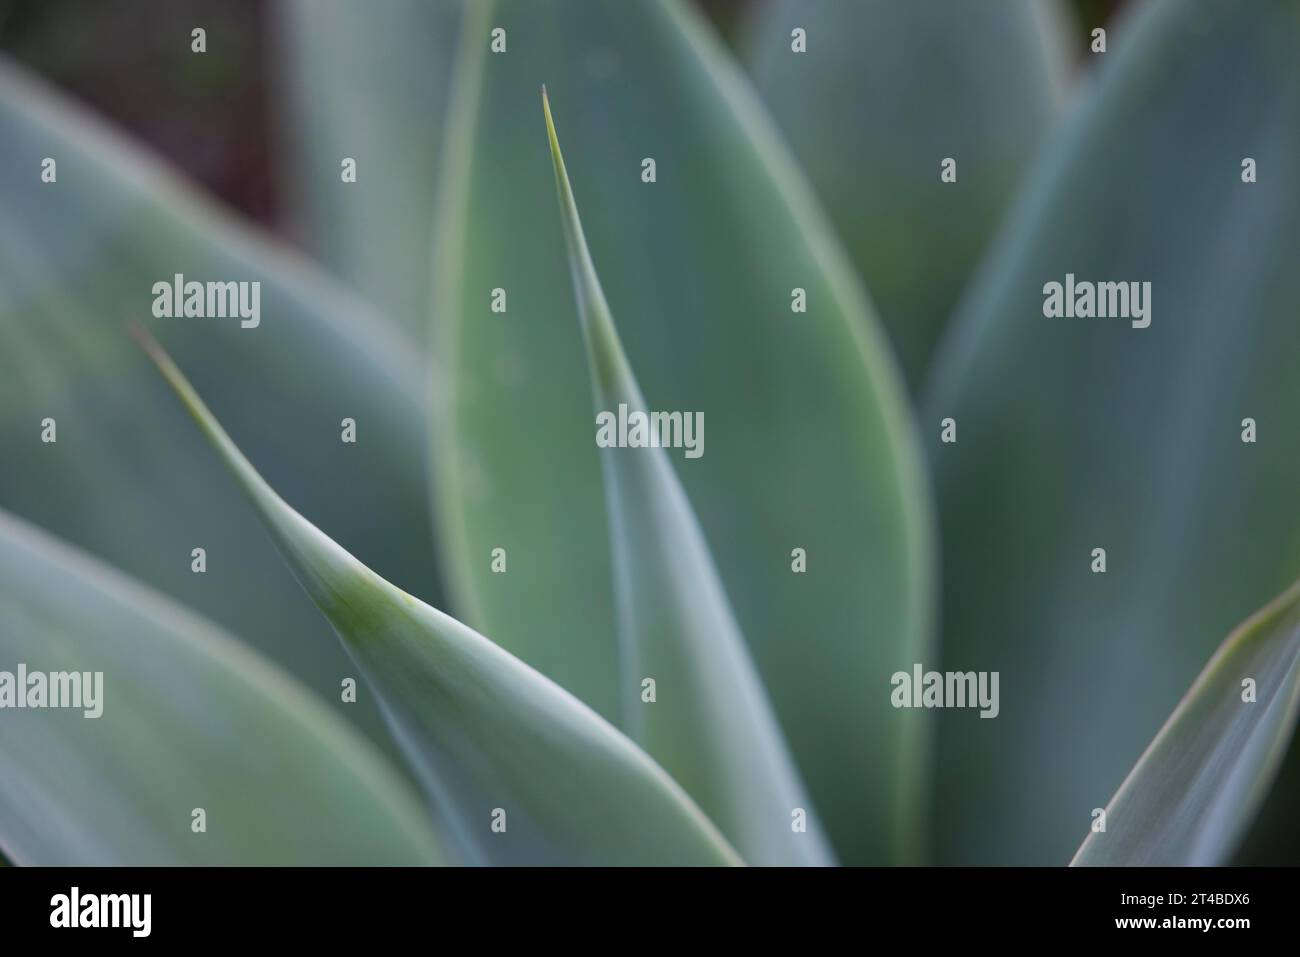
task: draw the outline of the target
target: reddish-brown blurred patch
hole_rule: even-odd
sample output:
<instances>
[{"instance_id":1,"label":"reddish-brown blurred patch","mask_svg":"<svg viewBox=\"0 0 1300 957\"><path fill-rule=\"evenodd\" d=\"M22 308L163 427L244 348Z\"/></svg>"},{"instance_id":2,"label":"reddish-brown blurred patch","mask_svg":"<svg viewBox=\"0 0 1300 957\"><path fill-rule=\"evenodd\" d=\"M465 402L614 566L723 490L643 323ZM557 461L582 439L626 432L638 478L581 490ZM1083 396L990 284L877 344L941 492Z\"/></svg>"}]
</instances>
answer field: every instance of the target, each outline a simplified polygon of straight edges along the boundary
<instances>
[{"instance_id":1,"label":"reddish-brown blurred patch","mask_svg":"<svg viewBox=\"0 0 1300 957\"><path fill-rule=\"evenodd\" d=\"M11 0L0 3L0 48L91 105L163 155L226 202L260 221L271 221L276 211L271 165L265 54L264 0ZM207 30L207 54L191 52L191 32L196 26Z\"/></svg>"}]
</instances>

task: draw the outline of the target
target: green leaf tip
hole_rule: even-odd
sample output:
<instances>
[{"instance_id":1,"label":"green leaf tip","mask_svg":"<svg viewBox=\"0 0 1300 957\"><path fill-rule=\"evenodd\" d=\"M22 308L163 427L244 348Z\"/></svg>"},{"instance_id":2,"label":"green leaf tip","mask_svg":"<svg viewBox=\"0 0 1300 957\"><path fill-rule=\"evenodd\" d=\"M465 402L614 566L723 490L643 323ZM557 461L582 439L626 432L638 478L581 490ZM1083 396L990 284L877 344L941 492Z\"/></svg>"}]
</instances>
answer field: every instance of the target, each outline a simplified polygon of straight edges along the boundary
<instances>
[{"instance_id":1,"label":"green leaf tip","mask_svg":"<svg viewBox=\"0 0 1300 957\"><path fill-rule=\"evenodd\" d=\"M571 189L556 129L546 86L542 85L542 98L543 110L557 186L561 199L562 213L564 210L566 196L571 200Z\"/></svg>"},{"instance_id":2,"label":"green leaf tip","mask_svg":"<svg viewBox=\"0 0 1300 957\"><path fill-rule=\"evenodd\" d=\"M132 319L127 322L127 330L158 369L204 433L217 447L223 458L231 457L243 468L251 470L251 466L220 427L215 427L215 418L189 382L159 342L139 321Z\"/></svg>"},{"instance_id":3,"label":"green leaf tip","mask_svg":"<svg viewBox=\"0 0 1300 957\"><path fill-rule=\"evenodd\" d=\"M220 424L169 354L139 321L130 320L126 327L168 383L187 411L238 481L239 487L260 514L278 546L288 554L303 560L293 534L301 527L308 528L319 537L325 538L315 527L287 505L261 477ZM334 563L350 565L365 577L378 581L383 580L334 544ZM313 586L322 586L316 575L303 583L314 600L317 596Z\"/></svg>"},{"instance_id":4,"label":"green leaf tip","mask_svg":"<svg viewBox=\"0 0 1300 957\"><path fill-rule=\"evenodd\" d=\"M630 734L684 786L746 860L756 865L826 865L834 859L754 663L693 508L663 448L600 448L619 624L619 644L625 656L621 694L625 703L624 724ZM615 407L651 413L627 359L587 243L558 140L547 95L543 102L579 320L590 363L598 419ZM679 699L677 707L645 709L642 679L647 674Z\"/></svg>"},{"instance_id":5,"label":"green leaf tip","mask_svg":"<svg viewBox=\"0 0 1300 957\"><path fill-rule=\"evenodd\" d=\"M216 448L260 514L293 572L342 640L379 698L398 742L468 863L733 865L745 863L685 790L639 747L575 697L478 632L403 591L376 574L285 503L244 458L165 351L141 328L132 332ZM508 828L485 838L484 808L509 809Z\"/></svg>"},{"instance_id":6,"label":"green leaf tip","mask_svg":"<svg viewBox=\"0 0 1300 957\"><path fill-rule=\"evenodd\" d=\"M543 103L564 233L569 254L570 270L577 298L577 305L597 389L606 393L618 390L628 393L630 405L644 405L612 320L610 310L587 244L555 126L548 95L543 87Z\"/></svg>"},{"instance_id":7,"label":"green leaf tip","mask_svg":"<svg viewBox=\"0 0 1300 957\"><path fill-rule=\"evenodd\" d=\"M577 311L554 190L541 189L549 143L540 91L542 80L574 195L584 197L583 227L628 358L651 401L705 411L716 442L701 463L669 453L702 526L750 653L840 860L858 865L917 860L922 850L931 721L860 690L868 675L894 672L930 658L934 612L933 525L918 435L874 311L781 137L710 23L690 4L647 2L597 5L503 0L470 4L439 186L435 295L428 313L441 391L429 394L430 474L450 595L472 624L613 720L641 698L621 682L619 627L601 456L593 446L590 347L571 348ZM528 322L481 322L480 294L487 287L527 290ZM482 557L508 537L529 568L527 579L496 574ZM498 22L513 34L549 38L494 57L482 39ZM818 567L846 573L797 575L778 556L815 541ZM811 305L799 322L788 319L793 272ZM657 186L644 179L644 142L658 143ZM479 387L493 368L508 376L502 389ZM820 689L817 708L807 707L808 687ZM392 101L421 103L398 87Z\"/></svg>"},{"instance_id":8,"label":"green leaf tip","mask_svg":"<svg viewBox=\"0 0 1300 957\"><path fill-rule=\"evenodd\" d=\"M1090 832L1071 862L1074 866L1123 865L1195 866L1222 865L1235 849L1277 773L1300 716L1300 580L1228 634L1104 809L1106 829Z\"/></svg>"}]
</instances>

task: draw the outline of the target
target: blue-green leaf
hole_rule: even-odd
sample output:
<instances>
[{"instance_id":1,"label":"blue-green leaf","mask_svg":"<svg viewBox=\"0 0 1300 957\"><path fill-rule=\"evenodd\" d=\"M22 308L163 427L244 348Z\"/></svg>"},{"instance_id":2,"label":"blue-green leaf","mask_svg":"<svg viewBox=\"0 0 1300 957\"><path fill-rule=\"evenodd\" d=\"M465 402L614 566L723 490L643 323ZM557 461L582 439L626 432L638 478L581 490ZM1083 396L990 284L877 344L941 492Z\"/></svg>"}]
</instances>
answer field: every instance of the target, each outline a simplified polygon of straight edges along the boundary
<instances>
[{"instance_id":1,"label":"blue-green leaf","mask_svg":"<svg viewBox=\"0 0 1300 957\"><path fill-rule=\"evenodd\" d=\"M536 128L537 92L544 83L565 109L565 146L583 161L584 227L640 384L660 408L704 413L708 449L679 474L815 808L842 861L892 861L915 850L927 753L918 715L889 707L889 676L926 658L932 622L931 531L926 484L906 402L889 349L842 250L745 79L694 9L677 1L631 0L614 5L508 0L469 6L441 172L433 318L440 387L434 399L436 504L453 603L466 620L611 718L620 714L627 687L620 683L608 528L584 354L563 244L558 242L549 160ZM492 30L504 31L505 53L491 53ZM501 548L509 571L493 573L491 555ZM806 292L807 312L792 311L795 289ZM806 553L807 572L792 571L796 548ZM642 181L646 158L656 160L655 182Z\"/></svg>"},{"instance_id":2,"label":"blue-green leaf","mask_svg":"<svg viewBox=\"0 0 1300 957\"><path fill-rule=\"evenodd\" d=\"M755 84L816 190L866 283L910 382L919 389L935 347L968 278L1020 185L1035 150L1055 120L1069 62L1065 46L1066 13L1057 0L851 0L760 0L751 7L741 41ZM795 29L803 30L804 52L795 52ZM942 179L944 161L952 160L950 183Z\"/></svg>"},{"instance_id":3,"label":"blue-green leaf","mask_svg":"<svg viewBox=\"0 0 1300 957\"><path fill-rule=\"evenodd\" d=\"M15 66L0 61L0 303L0 443L7 453L0 474L0 505L95 554L238 633L342 710L337 689L352 668L288 573L236 492L205 461L205 448L148 363L123 332L124 321L139 318L187 364L218 410L248 430L250 449L307 513L330 524L340 539L409 591L436 597L425 472L424 370L409 343L355 297L278 244L233 220L146 154ZM178 273L188 282L261 282L259 320L255 329L234 318L152 318L155 282L172 283ZM382 738L387 737L372 698L364 694L346 713ZM42 183L42 160L55 159L57 181ZM342 442L344 418L356 422L356 443ZM205 549L206 572L193 572L193 549ZM55 422L54 442L42 442L46 418Z\"/></svg>"},{"instance_id":4,"label":"blue-green leaf","mask_svg":"<svg viewBox=\"0 0 1300 957\"><path fill-rule=\"evenodd\" d=\"M1300 391L1292 360L1299 351L1300 182L1293 173L1300 150L1300 7L1290 2L1259 2L1246 16L1226 5L1155 0L1113 23L1096 75L1046 149L999 242L985 262L937 363L924 406L944 530L944 656L954 667L1001 670L1002 714L994 722L942 717L937 781L940 858L951 862L1059 864L1067 859L1091 813L1113 793L1224 633L1298 576L1300 460L1293 429ZM1072 276L1082 282L1150 282L1150 326L1135 329L1132 318L1047 318L1044 287ZM944 417L956 419L957 442L939 442ZM1097 548L1105 548L1106 573L1093 572ZM1245 182L1249 158L1257 165L1257 182Z\"/></svg>"},{"instance_id":5,"label":"blue-green leaf","mask_svg":"<svg viewBox=\"0 0 1300 957\"><path fill-rule=\"evenodd\" d=\"M322 261L396 321L421 348L428 336L429 269L433 198L440 163L441 137L462 0L281 0L277 5L283 52L280 99L287 132L282 178L302 240ZM345 182L343 162L355 161L355 178Z\"/></svg>"},{"instance_id":6,"label":"blue-green leaf","mask_svg":"<svg viewBox=\"0 0 1300 957\"><path fill-rule=\"evenodd\" d=\"M381 579L286 504L256 473L172 362L153 341L141 335L145 347L259 513L291 568L383 699L386 715L431 797L455 829L470 860L513 864L526 863L718 865L740 863L736 853L674 780L631 741L571 695L476 632Z\"/></svg>"},{"instance_id":7,"label":"blue-green leaf","mask_svg":"<svg viewBox=\"0 0 1300 957\"><path fill-rule=\"evenodd\" d=\"M626 657L621 689L626 728L700 803L747 860L755 865L828 864L826 845L739 629L696 518L663 446L629 449L610 446L601 451L609 520L621 646ZM652 415L624 353L586 242L545 92L543 99L565 237L594 389L598 420ZM703 417L677 411L684 420L675 438L686 443L683 454L703 453Z\"/></svg>"},{"instance_id":8,"label":"blue-green leaf","mask_svg":"<svg viewBox=\"0 0 1300 957\"><path fill-rule=\"evenodd\" d=\"M1217 651L1104 810L1106 830L1092 830L1073 859L1074 865L1181 865L1200 866L1225 864L1273 781L1300 716L1300 582L1239 627Z\"/></svg>"},{"instance_id":9,"label":"blue-green leaf","mask_svg":"<svg viewBox=\"0 0 1300 957\"><path fill-rule=\"evenodd\" d=\"M34 675L83 673L59 686L77 690L81 707L16 708L10 698L0 716L0 846L15 863L50 866L193 865L432 864L446 862L411 786L365 739L289 676L212 625L147 588L6 513L0 511L0 669L12 683L23 665L32 684L8 689L29 702ZM48 682L45 705L54 704Z\"/></svg>"}]
</instances>

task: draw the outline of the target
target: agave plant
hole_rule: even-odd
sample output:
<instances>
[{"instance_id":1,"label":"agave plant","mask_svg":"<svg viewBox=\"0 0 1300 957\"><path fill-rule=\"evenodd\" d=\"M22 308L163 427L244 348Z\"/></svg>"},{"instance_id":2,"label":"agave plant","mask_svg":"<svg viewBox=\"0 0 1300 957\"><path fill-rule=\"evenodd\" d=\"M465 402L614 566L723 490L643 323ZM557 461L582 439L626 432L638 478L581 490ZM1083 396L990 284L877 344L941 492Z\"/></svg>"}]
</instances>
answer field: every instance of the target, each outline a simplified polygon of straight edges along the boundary
<instances>
[{"instance_id":1,"label":"agave plant","mask_svg":"<svg viewBox=\"0 0 1300 957\"><path fill-rule=\"evenodd\" d=\"M1300 513L1291 505L1300 459L1286 434L1295 413L1300 190L1291 174L1300 151L1300 15L1282 0L1240 14L1221 4L1159 0L1132 4L1069 75L1068 14L1052 3L753 2L727 43L683 0L290 1L280 6L286 164L306 257L217 208L153 159L14 64L1 65L0 424L10 454L0 472L0 706L0 849L12 863L823 864L966 863L1223 863L1252 846L1292 860L1295 750L1283 765L1300 706ZM1044 295L1063 279L1147 282L1146 322L1049 318ZM260 283L257 319L159 317L154 289L173 283ZM693 450L602 442L601 425L661 409L699 418ZM103 676L98 717L32 700L22 674ZM926 708L929 674L1000 677L990 708Z\"/></svg>"}]
</instances>

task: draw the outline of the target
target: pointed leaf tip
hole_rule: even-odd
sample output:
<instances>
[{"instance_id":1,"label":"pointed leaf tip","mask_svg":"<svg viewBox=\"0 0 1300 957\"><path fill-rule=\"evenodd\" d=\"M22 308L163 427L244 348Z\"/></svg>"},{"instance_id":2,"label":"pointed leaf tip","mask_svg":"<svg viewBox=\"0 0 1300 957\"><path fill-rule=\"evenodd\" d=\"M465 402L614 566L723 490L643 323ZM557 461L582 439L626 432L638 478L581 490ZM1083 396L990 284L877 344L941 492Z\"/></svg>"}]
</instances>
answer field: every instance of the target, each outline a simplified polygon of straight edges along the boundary
<instances>
[{"instance_id":1,"label":"pointed leaf tip","mask_svg":"<svg viewBox=\"0 0 1300 957\"><path fill-rule=\"evenodd\" d=\"M834 861L749 652L692 506L662 447L638 449L602 448L601 454L620 622L620 646L628 657L627 674L651 675L681 696L680 708L627 711L625 722L641 745L684 786L746 860L759 865L824 864ZM576 305L590 363L598 416L613 407L650 413L625 352L592 259L556 135L548 100L544 102ZM796 831L787 818L801 809L808 820L804 831ZM625 702L642 701L638 687L621 688Z\"/></svg>"},{"instance_id":2,"label":"pointed leaf tip","mask_svg":"<svg viewBox=\"0 0 1300 957\"><path fill-rule=\"evenodd\" d=\"M553 39L492 58L478 28L462 33L464 69L446 139L455 145L441 187L448 213L437 224L440 280L431 316L445 391L431 408L437 510L458 603L481 630L611 718L641 698L621 692L609 522L599 456L593 454L590 356L563 346L576 316L571 274L556 243L556 198L536 188L541 137L526 90L557 84L551 118L569 102L562 158L574 157L572 192L600 199L600 215L583 224L624 344L651 399L681 396L713 422L748 423L768 438L753 444L749 429L715 428L706 467L681 461L681 477L725 577L726 590L814 796L818 815L835 833L844 860L862 864L914 859L920 837L926 725L859 689L863 681L925 660L931 637L931 515L914 430L874 316L779 137L709 26L687 3L626 3L608 17L581 5L498 0L493 7L519 30ZM685 128L692 131L688 189L640 182L641 143L675 144ZM530 323L479 323L478 297L486 275L494 286L528 288ZM531 564L527 585L492 571L480 558L506 534L523 553L552 559ZM773 555L788 554L795 535L818 544L821 568L857 569L853 574L797 576ZM531 372L503 390L475 390L484 370L504 364L528 363ZM806 323L785 320L792 269L814 306ZM601 341L601 378L612 391L623 384L595 314L590 337ZM762 403L752 401L753 370L821 369L819 376L772 375ZM618 73L593 83L591 50ZM489 155L502 175L478 176L475 160ZM684 82L665 84L659 66L679 68ZM660 155L658 177L684 169ZM847 433L857 436L852 456L838 452ZM816 709L807 708L808 687L823 689ZM791 654L792 633L808 648ZM637 255L654 236L654 255Z\"/></svg>"},{"instance_id":3,"label":"pointed leaf tip","mask_svg":"<svg viewBox=\"0 0 1300 957\"><path fill-rule=\"evenodd\" d=\"M744 861L680 785L631 741L577 699L479 633L404 592L375 573L284 502L248 462L167 354L145 333L138 338L253 503L293 571L369 679L418 778L445 818L468 860L502 863L685 865L736 865ZM510 807L509 838L504 830L485 839L476 822L485 807Z\"/></svg>"}]
</instances>

